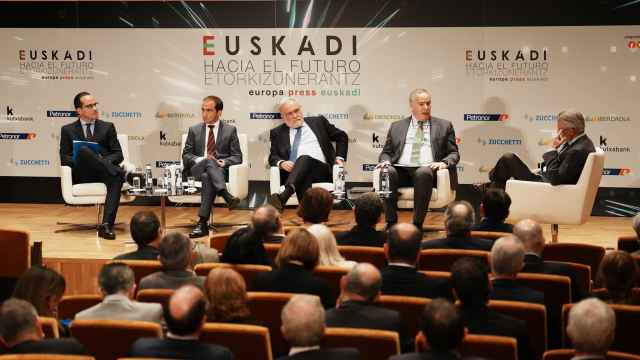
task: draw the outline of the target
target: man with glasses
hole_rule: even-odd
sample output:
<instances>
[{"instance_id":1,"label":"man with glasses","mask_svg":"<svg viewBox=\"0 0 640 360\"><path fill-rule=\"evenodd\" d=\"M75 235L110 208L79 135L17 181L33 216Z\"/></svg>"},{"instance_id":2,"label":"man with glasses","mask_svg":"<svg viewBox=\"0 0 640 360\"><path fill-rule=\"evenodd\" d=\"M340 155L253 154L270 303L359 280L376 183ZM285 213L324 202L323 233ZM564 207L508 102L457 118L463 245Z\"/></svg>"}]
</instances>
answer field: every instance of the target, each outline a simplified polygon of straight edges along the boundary
<instances>
[{"instance_id":1,"label":"man with glasses","mask_svg":"<svg viewBox=\"0 0 640 360\"><path fill-rule=\"evenodd\" d=\"M389 170L390 186L391 195L385 201L385 213L388 229L397 222L397 215L398 187L412 185L414 189L414 209L413 224L422 230L432 192L437 180L436 174L439 169L449 169L450 181L453 190L457 185L457 175L456 166L460 158L453 125L449 121L431 116L431 94L425 89L414 89L409 96L409 102L412 115L404 119L394 122L389 129L383 149L379 157L379 167L387 166Z\"/></svg>"},{"instance_id":2,"label":"man with glasses","mask_svg":"<svg viewBox=\"0 0 640 360\"><path fill-rule=\"evenodd\" d=\"M270 131L270 139L271 145L269 159L270 166L276 166L280 169L281 179L284 183L284 191L272 194L268 202L281 212L290 196L295 192L300 202L307 189L315 182L332 182L332 167L334 163L341 165L346 161L348 146L348 138L347 134L330 123L324 116L310 117L304 117L301 106L294 98L285 98L279 102L278 108L284 123ZM334 149L332 142L336 144Z\"/></svg>"},{"instance_id":3,"label":"man with glasses","mask_svg":"<svg viewBox=\"0 0 640 360\"><path fill-rule=\"evenodd\" d=\"M78 115L78 120L63 126L61 130L60 145L60 154L61 164L72 168L73 183L83 183L100 182L105 184L107 189L102 223L99 227L98 235L102 238L112 240L116 237L113 227L115 221L120 199L120 194L125 177L125 172L119 165L123 160L123 155L114 124L110 122L103 121L98 119L97 103L94 97L88 92L80 92L74 98L74 106ZM74 156L73 141L84 141L97 143L99 147L97 153L88 146L81 146Z\"/></svg>"},{"instance_id":4,"label":"man with glasses","mask_svg":"<svg viewBox=\"0 0 640 360\"><path fill-rule=\"evenodd\" d=\"M572 110L559 112L557 123L557 134L552 143L552 149L544 153L539 175L531 172L526 164L516 155L512 153L505 153L498 161L489 174L490 183L478 185L479 190L484 192L488 188L505 188L507 180L511 178L518 180L544 182L554 185L567 184L576 184L579 178L589 153L596 151L593 142L585 133L585 121L582 113Z\"/></svg>"}]
</instances>

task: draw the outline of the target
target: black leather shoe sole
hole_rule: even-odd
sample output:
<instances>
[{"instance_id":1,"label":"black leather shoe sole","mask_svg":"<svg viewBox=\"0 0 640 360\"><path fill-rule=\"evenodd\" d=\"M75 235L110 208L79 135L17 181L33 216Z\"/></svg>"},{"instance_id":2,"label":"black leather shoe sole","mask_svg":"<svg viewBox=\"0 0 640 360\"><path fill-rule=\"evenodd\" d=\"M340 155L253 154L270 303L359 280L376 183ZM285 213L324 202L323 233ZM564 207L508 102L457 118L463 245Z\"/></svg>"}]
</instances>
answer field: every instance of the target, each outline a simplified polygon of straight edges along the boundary
<instances>
[{"instance_id":1,"label":"black leather shoe sole","mask_svg":"<svg viewBox=\"0 0 640 360\"><path fill-rule=\"evenodd\" d=\"M205 226L198 225L197 227L193 229L189 235L190 238L197 238L207 236L209 235L209 230L207 225L203 225Z\"/></svg>"},{"instance_id":2,"label":"black leather shoe sole","mask_svg":"<svg viewBox=\"0 0 640 360\"><path fill-rule=\"evenodd\" d=\"M100 227L99 231L98 229L98 236L107 240L114 240L116 237L115 232L111 231L109 231L103 227Z\"/></svg>"},{"instance_id":3,"label":"black leather shoe sole","mask_svg":"<svg viewBox=\"0 0 640 360\"><path fill-rule=\"evenodd\" d=\"M240 199L236 197L232 197L227 203L228 207L229 210L233 210L238 208L239 207Z\"/></svg>"},{"instance_id":4,"label":"black leather shoe sole","mask_svg":"<svg viewBox=\"0 0 640 360\"><path fill-rule=\"evenodd\" d=\"M284 208L284 207L280 198L279 195L274 193L275 194L271 194L268 199L268 203L273 206L279 211L282 212Z\"/></svg>"}]
</instances>

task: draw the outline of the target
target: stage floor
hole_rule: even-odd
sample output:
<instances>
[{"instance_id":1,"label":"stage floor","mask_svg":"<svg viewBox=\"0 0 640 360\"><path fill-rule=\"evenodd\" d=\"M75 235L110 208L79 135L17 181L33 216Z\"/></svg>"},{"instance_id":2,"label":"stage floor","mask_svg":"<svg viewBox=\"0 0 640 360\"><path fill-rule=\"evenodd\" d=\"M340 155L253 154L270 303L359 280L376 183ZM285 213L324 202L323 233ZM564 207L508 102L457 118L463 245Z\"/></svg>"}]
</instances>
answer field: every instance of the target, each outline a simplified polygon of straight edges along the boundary
<instances>
[{"instance_id":1,"label":"stage floor","mask_svg":"<svg viewBox=\"0 0 640 360\"><path fill-rule=\"evenodd\" d=\"M129 220L136 211L151 210L159 214L159 206L147 206L121 205L118 212L118 220L123 223L116 232L117 240L105 240L98 237L95 230L54 232L66 228L56 222L90 223L96 219L96 211L94 207L72 207L61 204L19 204L1 203L0 208L0 228L29 231L31 241L42 241L44 263L63 273L68 283L67 294L98 292L95 283L95 275L103 263L116 255L136 249L128 229ZM591 217L586 224L578 226L560 226L559 241L585 243L603 246L607 248L615 248L618 236L633 234L630 218L608 217ZM190 227L170 228L176 225L193 223L197 218L197 207L174 207L168 206L166 212L168 231L181 231L186 233L190 232ZM214 208L214 222L248 223L252 211L246 210L229 211L225 208ZM349 229L353 224L353 216L350 210L336 210L331 212L329 224L336 229ZM429 212L425 224L426 228L443 228L443 212ZM283 215L285 226L298 224L300 220L295 213L295 208L288 208ZM411 221L412 215L410 211L400 211L399 221ZM426 239L445 236L443 231L430 231L425 234ZM547 242L551 240L549 225L543 226ZM219 232L231 232L236 228L230 227L219 227Z\"/></svg>"}]
</instances>

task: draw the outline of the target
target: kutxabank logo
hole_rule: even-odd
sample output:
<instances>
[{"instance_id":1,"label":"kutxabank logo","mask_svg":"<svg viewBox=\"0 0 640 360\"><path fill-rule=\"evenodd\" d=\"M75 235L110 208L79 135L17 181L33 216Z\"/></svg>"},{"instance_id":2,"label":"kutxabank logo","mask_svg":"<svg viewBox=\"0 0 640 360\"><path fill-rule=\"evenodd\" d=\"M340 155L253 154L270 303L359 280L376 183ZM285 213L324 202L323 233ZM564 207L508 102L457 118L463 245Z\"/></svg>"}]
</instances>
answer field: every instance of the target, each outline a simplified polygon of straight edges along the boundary
<instances>
[{"instance_id":1,"label":"kutxabank logo","mask_svg":"<svg viewBox=\"0 0 640 360\"><path fill-rule=\"evenodd\" d=\"M8 122L30 122L34 121L34 117L32 116L27 116L18 114L18 113L13 105L7 105L6 108L5 116L1 117L0 116L0 120L4 120Z\"/></svg>"}]
</instances>

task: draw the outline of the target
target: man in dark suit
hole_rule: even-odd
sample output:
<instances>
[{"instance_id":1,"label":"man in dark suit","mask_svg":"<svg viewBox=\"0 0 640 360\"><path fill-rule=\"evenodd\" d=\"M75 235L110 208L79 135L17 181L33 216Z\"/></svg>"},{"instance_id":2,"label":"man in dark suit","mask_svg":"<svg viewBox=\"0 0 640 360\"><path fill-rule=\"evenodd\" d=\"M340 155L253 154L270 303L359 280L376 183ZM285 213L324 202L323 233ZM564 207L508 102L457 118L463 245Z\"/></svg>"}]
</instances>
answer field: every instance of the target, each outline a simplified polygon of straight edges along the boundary
<instances>
[{"instance_id":1,"label":"man in dark suit","mask_svg":"<svg viewBox=\"0 0 640 360\"><path fill-rule=\"evenodd\" d=\"M379 167L388 166L389 170L391 195L385 201L385 207L386 220L389 227L397 222L397 215L398 187L409 186L414 186L414 211L413 224L422 229L433 187L437 185L436 170L448 168L450 176L452 190L457 186L457 173L456 166L460 158L453 127L449 121L431 116L431 95L426 89L414 89L409 97L412 116L393 123L389 129L383 149L379 157Z\"/></svg>"},{"instance_id":2,"label":"man in dark suit","mask_svg":"<svg viewBox=\"0 0 640 360\"><path fill-rule=\"evenodd\" d=\"M544 305L544 294L540 292L518 284L516 280L517 275L524 266L524 248L521 242L513 236L501 238L495 241L490 253L490 262L493 275L491 299L500 300L519 301L535 303Z\"/></svg>"},{"instance_id":3,"label":"man in dark suit","mask_svg":"<svg viewBox=\"0 0 640 360\"><path fill-rule=\"evenodd\" d=\"M572 300L576 302L589 295L581 292L577 279L577 275L570 265L561 262L545 261L542 258L542 254L545 244L545 239L540 225L534 221L529 219L524 219L517 223L514 228L514 236L522 242L525 250L524 265L522 272L566 276L570 278L572 287Z\"/></svg>"},{"instance_id":4,"label":"man in dark suit","mask_svg":"<svg viewBox=\"0 0 640 360\"><path fill-rule=\"evenodd\" d=\"M137 340L130 349L130 357L147 357L181 359L212 359L216 360L233 359L233 355L227 348L214 344L199 342L199 336L206 319L206 309L207 305L204 293L198 288L192 285L185 285L174 292L169 299L168 304L164 306L164 315L168 330L165 338L142 338Z\"/></svg>"},{"instance_id":5,"label":"man in dark suit","mask_svg":"<svg viewBox=\"0 0 640 360\"><path fill-rule=\"evenodd\" d=\"M529 360L534 359L532 352L530 339L526 322L491 310L487 305L489 301L490 285L488 268L480 259L466 257L458 260L451 266L451 280L455 295L460 301L460 308L465 325L471 334L506 336L515 338L518 346L518 358L522 360Z\"/></svg>"},{"instance_id":6,"label":"man in dark suit","mask_svg":"<svg viewBox=\"0 0 640 360\"><path fill-rule=\"evenodd\" d=\"M346 232L336 234L336 240L338 245L358 246L370 246L381 247L385 244L386 234L384 231L377 231L375 227L380 220L383 210L383 204L378 195L374 193L367 193L354 200L354 214L356 225L350 230Z\"/></svg>"},{"instance_id":7,"label":"man in dark suit","mask_svg":"<svg viewBox=\"0 0 640 360\"><path fill-rule=\"evenodd\" d=\"M568 110L559 113L557 123L557 135L554 139L552 145L553 149L543 154L543 160L541 164L541 170L539 174L535 174L529 170L528 166L516 155L512 153L506 153L499 159L494 168L490 171L489 176L491 183L483 184L482 189L489 187L505 188L507 180L513 177L518 180L530 181L547 182L553 185L566 184L576 184L579 178L589 153L595 152L594 144L588 136L584 133L585 123L582 113L572 110Z\"/></svg>"},{"instance_id":8,"label":"man in dark suit","mask_svg":"<svg viewBox=\"0 0 640 360\"><path fill-rule=\"evenodd\" d=\"M573 305L568 315L568 323L566 331L575 350L575 354L572 360L603 360L607 358L607 352L613 342L616 331L616 317L614 311L607 304L596 298L590 298Z\"/></svg>"},{"instance_id":9,"label":"man in dark suit","mask_svg":"<svg viewBox=\"0 0 640 360\"><path fill-rule=\"evenodd\" d=\"M162 265L162 270L153 273L144 277L140 280L139 289L176 289L185 284L192 284L204 289L205 278L202 276L197 276L193 270L193 258L194 256L192 240L182 233L172 232L164 236L160 242L159 255L159 259Z\"/></svg>"},{"instance_id":10,"label":"man in dark suit","mask_svg":"<svg viewBox=\"0 0 640 360\"><path fill-rule=\"evenodd\" d=\"M490 251L493 243L487 239L471 237L471 228L474 222L475 214L473 209L467 201L456 201L449 204L445 212L445 221L444 221L447 237L443 238L425 241L421 244L423 249L453 249L476 250Z\"/></svg>"},{"instance_id":11,"label":"man in dark suit","mask_svg":"<svg viewBox=\"0 0 640 360\"><path fill-rule=\"evenodd\" d=\"M512 233L514 227L510 224L504 223L509 214L509 210L511 203L511 198L504 190L497 188L494 189L490 189L485 192L480 203L480 211L482 218L478 224L473 225L472 230L477 231L503 232Z\"/></svg>"},{"instance_id":12,"label":"man in dark suit","mask_svg":"<svg viewBox=\"0 0 640 360\"><path fill-rule=\"evenodd\" d=\"M44 334L39 323L36 309L28 302L24 300L15 298L11 298L4 302L0 309L0 343L4 346L0 346L0 355L5 354L53 354L76 355L88 355L86 348L74 339L44 339Z\"/></svg>"},{"instance_id":13,"label":"man in dark suit","mask_svg":"<svg viewBox=\"0 0 640 360\"><path fill-rule=\"evenodd\" d=\"M198 213L199 219L198 223L189 236L193 238L206 236L209 234L208 221L216 195L222 196L230 209L236 208L240 200L229 193L226 187L229 166L242 163L242 154L237 133L236 127L219 121L223 108L223 101L218 96L208 96L203 99L201 110L203 122L190 127L182 154L185 173L190 174L202 182L201 199L201 205Z\"/></svg>"},{"instance_id":14,"label":"man in dark suit","mask_svg":"<svg viewBox=\"0 0 640 360\"><path fill-rule=\"evenodd\" d=\"M158 260L159 254L159 248L161 239L160 222L156 214L151 211L139 211L131 218L130 225L130 230L131 236L137 246L138 250L116 256L113 260Z\"/></svg>"},{"instance_id":15,"label":"man in dark suit","mask_svg":"<svg viewBox=\"0 0 640 360\"><path fill-rule=\"evenodd\" d=\"M226 243L220 260L225 263L238 264L244 264L273 265L271 260L267 254L264 246L264 242L281 243L284 238L283 229L279 212L271 205L265 204L256 209L251 218L251 225L247 227L236 230L229 238Z\"/></svg>"},{"instance_id":16,"label":"man in dark suit","mask_svg":"<svg viewBox=\"0 0 640 360\"><path fill-rule=\"evenodd\" d=\"M424 351L419 353L417 352L392 356L388 360L467 360L479 358L462 357L456 349L462 341L466 333L463 318L456 306L444 299L435 299L426 305L420 320L422 327L416 338L416 342L421 345Z\"/></svg>"},{"instance_id":17,"label":"man in dark suit","mask_svg":"<svg viewBox=\"0 0 640 360\"><path fill-rule=\"evenodd\" d=\"M332 327L343 327L385 330L398 332L402 348L406 350L410 349L412 340L407 337L398 312L373 305L373 303L379 295L382 283L381 274L376 267L368 263L359 263L346 275L342 277L340 284L341 292L336 308L326 311L326 325Z\"/></svg>"},{"instance_id":18,"label":"man in dark suit","mask_svg":"<svg viewBox=\"0 0 640 360\"><path fill-rule=\"evenodd\" d=\"M431 298L444 297L442 298L452 299L451 289L447 280L431 278L419 272L416 267L420 254L421 231L412 224L402 223L393 226L389 231L387 242L384 246L384 250L388 261L388 266L382 269L381 273L382 277L382 286L381 293L387 295L399 295Z\"/></svg>"},{"instance_id":19,"label":"man in dark suit","mask_svg":"<svg viewBox=\"0 0 640 360\"><path fill-rule=\"evenodd\" d=\"M284 123L270 131L270 145L269 166L276 166L280 169L281 181L284 181L284 191L270 196L269 203L281 211L291 195L295 192L300 201L306 190L315 182L332 182L332 169L333 163L343 165L346 160L348 147L348 137L346 133L332 125L324 116L312 117L303 117L302 107L295 99L285 98L279 104L279 110L283 119ZM330 142L336 142L335 150Z\"/></svg>"},{"instance_id":20,"label":"man in dark suit","mask_svg":"<svg viewBox=\"0 0 640 360\"><path fill-rule=\"evenodd\" d=\"M358 349L344 348L329 348L325 349L320 347L320 343L324 334L325 328L325 312L319 299L317 296L299 294L292 297L283 308L281 315L282 320L281 331L285 339L291 347L288 356L281 357L277 360L353 360L360 359L360 355Z\"/></svg>"},{"instance_id":21,"label":"man in dark suit","mask_svg":"<svg viewBox=\"0 0 640 360\"><path fill-rule=\"evenodd\" d=\"M61 164L72 168L73 184L79 183L102 182L107 187L102 224L98 228L98 235L105 239L115 239L116 236L113 227L115 221L120 199L120 194L125 177L125 172L119 165L124 159L120 144L118 140L115 127L112 123L103 121L98 119L97 103L94 97L87 92L80 92L74 98L74 106L78 115L78 120L63 126L61 130L60 145L60 154ZM73 140L94 142L99 144L99 153L95 153L88 147L84 146L77 152L75 160L73 154Z\"/></svg>"}]
</instances>

